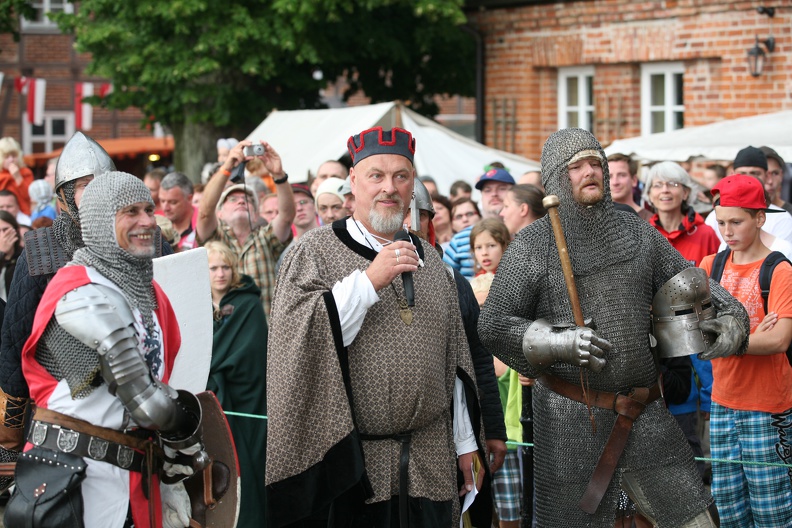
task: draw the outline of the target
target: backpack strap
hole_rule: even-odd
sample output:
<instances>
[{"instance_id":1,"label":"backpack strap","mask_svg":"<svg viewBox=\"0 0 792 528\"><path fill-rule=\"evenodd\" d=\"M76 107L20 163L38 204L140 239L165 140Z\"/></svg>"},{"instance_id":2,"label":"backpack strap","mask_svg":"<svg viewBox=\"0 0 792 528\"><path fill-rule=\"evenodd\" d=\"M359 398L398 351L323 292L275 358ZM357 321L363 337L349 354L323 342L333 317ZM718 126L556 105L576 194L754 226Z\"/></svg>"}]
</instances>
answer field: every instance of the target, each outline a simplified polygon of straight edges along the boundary
<instances>
[{"instance_id":1,"label":"backpack strap","mask_svg":"<svg viewBox=\"0 0 792 528\"><path fill-rule=\"evenodd\" d=\"M783 253L776 251L772 251L765 259L761 266L759 276L759 283L765 314L768 314L768 301L772 276L775 267L780 263L785 261L790 262Z\"/></svg>"},{"instance_id":2,"label":"backpack strap","mask_svg":"<svg viewBox=\"0 0 792 528\"><path fill-rule=\"evenodd\" d=\"M714 258L713 263L710 274L710 276L715 282L720 282L727 261L731 252L731 251L728 247L722 251L717 253Z\"/></svg>"}]
</instances>

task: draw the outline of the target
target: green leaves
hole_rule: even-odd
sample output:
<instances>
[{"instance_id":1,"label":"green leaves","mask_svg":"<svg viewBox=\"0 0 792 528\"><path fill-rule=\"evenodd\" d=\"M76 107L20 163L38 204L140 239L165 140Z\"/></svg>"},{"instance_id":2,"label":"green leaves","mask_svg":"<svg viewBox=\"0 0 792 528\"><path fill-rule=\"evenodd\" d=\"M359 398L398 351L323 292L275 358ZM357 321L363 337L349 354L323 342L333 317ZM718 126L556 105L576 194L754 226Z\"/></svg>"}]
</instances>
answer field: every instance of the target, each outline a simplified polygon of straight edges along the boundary
<instances>
[{"instance_id":1,"label":"green leaves","mask_svg":"<svg viewBox=\"0 0 792 528\"><path fill-rule=\"evenodd\" d=\"M361 88L376 102L395 99L410 101L425 112L432 112L431 96L436 93L470 94L473 90L473 41L457 27L465 21L461 0L273 0L268 2L256 0L136 0L128 3L115 0L82 0L73 14L58 15L57 21L62 30L75 33L77 51L92 54L90 73L110 78L117 88L106 104L117 109L137 105L145 114L170 125L188 121L249 131L273 109L314 108L320 106L319 90L338 75L349 74L352 79L350 93ZM13 4L15 9L20 0L0 0L0 16ZM321 68L325 80L315 81L311 73Z\"/></svg>"}]
</instances>

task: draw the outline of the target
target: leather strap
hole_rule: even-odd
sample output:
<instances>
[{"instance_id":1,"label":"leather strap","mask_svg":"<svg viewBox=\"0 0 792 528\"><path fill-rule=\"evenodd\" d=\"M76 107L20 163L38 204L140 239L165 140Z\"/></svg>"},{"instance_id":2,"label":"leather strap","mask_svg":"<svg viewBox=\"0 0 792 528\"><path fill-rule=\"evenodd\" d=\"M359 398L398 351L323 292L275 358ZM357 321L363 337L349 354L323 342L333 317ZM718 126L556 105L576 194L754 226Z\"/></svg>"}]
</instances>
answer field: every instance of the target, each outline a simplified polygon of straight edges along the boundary
<instances>
[{"instance_id":1,"label":"leather strap","mask_svg":"<svg viewBox=\"0 0 792 528\"><path fill-rule=\"evenodd\" d=\"M408 473L409 467L410 447L412 436L412 431L390 435L375 435L361 434L361 439L368 441L393 440L399 442L401 445L399 465L399 506L400 528L409 528L409 477Z\"/></svg>"},{"instance_id":2,"label":"leather strap","mask_svg":"<svg viewBox=\"0 0 792 528\"><path fill-rule=\"evenodd\" d=\"M61 426L80 433L92 436L141 451L146 451L152 443L150 440L138 438L115 430L94 425L82 420L44 408L36 407L33 417L34 420L44 422ZM153 445L153 453L159 457L164 458L164 453L159 446Z\"/></svg>"},{"instance_id":3,"label":"leather strap","mask_svg":"<svg viewBox=\"0 0 792 528\"><path fill-rule=\"evenodd\" d=\"M661 396L660 385L656 383L650 387L639 387L616 393L607 392L590 389L584 393L583 388L550 374L545 374L538 379L544 386L560 395L581 403L612 410L618 414L616 420L586 489L579 503L579 507L588 514L595 513L610 483L629 436L634 421L643 411L647 405Z\"/></svg>"}]
</instances>

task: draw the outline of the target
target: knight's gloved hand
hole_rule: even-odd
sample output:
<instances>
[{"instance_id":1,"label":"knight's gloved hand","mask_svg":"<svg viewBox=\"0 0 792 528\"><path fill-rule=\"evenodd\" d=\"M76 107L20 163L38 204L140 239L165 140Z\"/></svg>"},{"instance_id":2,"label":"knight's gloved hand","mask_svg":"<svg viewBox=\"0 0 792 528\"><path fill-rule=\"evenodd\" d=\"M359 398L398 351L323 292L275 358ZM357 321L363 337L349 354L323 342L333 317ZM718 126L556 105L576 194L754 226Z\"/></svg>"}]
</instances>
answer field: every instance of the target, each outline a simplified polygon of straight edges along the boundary
<instances>
[{"instance_id":1,"label":"knight's gloved hand","mask_svg":"<svg viewBox=\"0 0 792 528\"><path fill-rule=\"evenodd\" d=\"M165 445L163 447L166 459L163 463L163 471L168 477L181 476L188 477L194 474L193 461L193 455L199 452L203 448L202 443L198 442L190 446L177 450Z\"/></svg>"},{"instance_id":2,"label":"knight's gloved hand","mask_svg":"<svg viewBox=\"0 0 792 528\"><path fill-rule=\"evenodd\" d=\"M730 356L738 353L743 344L746 335L743 327L735 317L731 315L723 315L714 319L706 320L700 322L699 327L702 331L717 334L717 338L713 344L709 346L706 350L698 355L699 359L706 360Z\"/></svg>"},{"instance_id":3,"label":"knight's gloved hand","mask_svg":"<svg viewBox=\"0 0 792 528\"><path fill-rule=\"evenodd\" d=\"M536 368L546 368L557 362L562 362L587 368L595 372L600 372L607 362L603 358L605 352L611 350L612 346L610 342L600 337L589 327L562 327L554 326L544 319L540 319L533 322L527 330L523 338L523 351L528 362Z\"/></svg>"},{"instance_id":4,"label":"knight's gloved hand","mask_svg":"<svg viewBox=\"0 0 792 528\"><path fill-rule=\"evenodd\" d=\"M160 483L160 491L162 506L162 524L163 528L185 528L190 526L191 508L190 500L182 481L172 485Z\"/></svg>"}]
</instances>

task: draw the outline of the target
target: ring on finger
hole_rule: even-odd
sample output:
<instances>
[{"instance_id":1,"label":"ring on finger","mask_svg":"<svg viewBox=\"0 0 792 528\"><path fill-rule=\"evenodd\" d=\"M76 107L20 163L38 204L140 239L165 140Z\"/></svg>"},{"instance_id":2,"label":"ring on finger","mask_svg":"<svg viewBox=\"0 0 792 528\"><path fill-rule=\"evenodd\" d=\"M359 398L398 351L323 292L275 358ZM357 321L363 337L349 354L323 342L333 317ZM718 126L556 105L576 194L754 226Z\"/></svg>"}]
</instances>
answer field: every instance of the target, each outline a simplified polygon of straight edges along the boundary
<instances>
[{"instance_id":1,"label":"ring on finger","mask_svg":"<svg viewBox=\"0 0 792 528\"><path fill-rule=\"evenodd\" d=\"M400 250L398 247L395 251L396 258L398 259L400 256Z\"/></svg>"},{"instance_id":2,"label":"ring on finger","mask_svg":"<svg viewBox=\"0 0 792 528\"><path fill-rule=\"evenodd\" d=\"M397 265L400 261L400 258L398 254L396 257L396 259Z\"/></svg>"}]
</instances>

